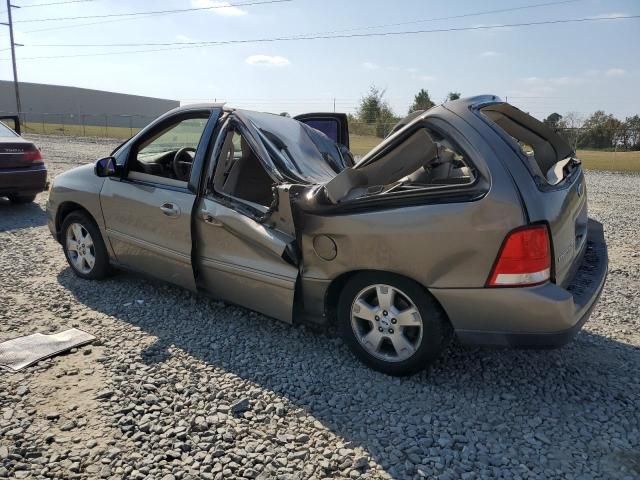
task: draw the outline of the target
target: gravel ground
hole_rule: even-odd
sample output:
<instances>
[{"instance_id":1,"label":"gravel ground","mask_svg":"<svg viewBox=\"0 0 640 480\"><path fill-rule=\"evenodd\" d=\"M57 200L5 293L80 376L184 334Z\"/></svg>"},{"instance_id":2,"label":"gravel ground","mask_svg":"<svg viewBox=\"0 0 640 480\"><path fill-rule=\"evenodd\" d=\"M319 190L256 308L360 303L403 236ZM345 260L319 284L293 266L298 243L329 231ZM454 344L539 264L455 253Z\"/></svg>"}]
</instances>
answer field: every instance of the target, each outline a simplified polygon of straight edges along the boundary
<instances>
[{"instance_id":1,"label":"gravel ground","mask_svg":"<svg viewBox=\"0 0 640 480\"><path fill-rule=\"evenodd\" d=\"M361 366L337 337L300 327L292 327L241 308L231 307L165 284L122 273L100 284L79 280L71 272L45 224L46 192L32 205L14 206L0 199L0 341L33 332L54 332L75 326L97 335L97 343L43 362L18 374L0 373L0 478L128 478L137 479L254 478L306 479L339 478L493 478L640 479L640 342L639 327L640 259L640 176L589 172L588 177L591 214L604 223L610 247L610 273L607 287L589 323L575 341L563 349L550 351L467 349L455 345L432 370L406 379L391 378ZM36 136L54 174L108 153L114 142Z\"/></svg>"}]
</instances>

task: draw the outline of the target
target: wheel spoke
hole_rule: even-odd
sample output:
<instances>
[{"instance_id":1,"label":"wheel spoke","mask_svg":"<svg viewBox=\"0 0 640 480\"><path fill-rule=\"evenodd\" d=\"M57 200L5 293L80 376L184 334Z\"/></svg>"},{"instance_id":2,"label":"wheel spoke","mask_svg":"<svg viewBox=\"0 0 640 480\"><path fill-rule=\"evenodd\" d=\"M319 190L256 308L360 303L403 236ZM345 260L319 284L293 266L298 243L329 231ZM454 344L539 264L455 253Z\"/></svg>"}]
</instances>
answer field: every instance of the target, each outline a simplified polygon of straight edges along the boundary
<instances>
[{"instance_id":1,"label":"wheel spoke","mask_svg":"<svg viewBox=\"0 0 640 480\"><path fill-rule=\"evenodd\" d=\"M95 258L92 254L88 253L86 253L84 257L84 259L90 270L91 269L92 269L95 263Z\"/></svg>"},{"instance_id":2,"label":"wheel spoke","mask_svg":"<svg viewBox=\"0 0 640 480\"><path fill-rule=\"evenodd\" d=\"M83 257L79 255L75 255L72 259L72 260L74 264L78 269L82 271L84 268L84 261Z\"/></svg>"},{"instance_id":3,"label":"wheel spoke","mask_svg":"<svg viewBox=\"0 0 640 480\"><path fill-rule=\"evenodd\" d=\"M87 249L93 246L93 242L92 238L88 232L87 231L87 235L85 237L83 242L85 246Z\"/></svg>"},{"instance_id":4,"label":"wheel spoke","mask_svg":"<svg viewBox=\"0 0 640 480\"><path fill-rule=\"evenodd\" d=\"M374 328L361 338L362 343L368 346L369 349L376 352L379 350L381 342L382 342L383 336L377 329L378 328Z\"/></svg>"},{"instance_id":5,"label":"wheel spoke","mask_svg":"<svg viewBox=\"0 0 640 480\"><path fill-rule=\"evenodd\" d=\"M390 310L394 303L395 293L394 289L386 285L376 285L376 293L378 300L380 308L384 310Z\"/></svg>"},{"instance_id":6,"label":"wheel spoke","mask_svg":"<svg viewBox=\"0 0 640 480\"><path fill-rule=\"evenodd\" d=\"M370 322L375 323L375 317L377 313L377 308L373 307L363 300L359 299L353 306L352 312L355 317L370 321Z\"/></svg>"},{"instance_id":7,"label":"wheel spoke","mask_svg":"<svg viewBox=\"0 0 640 480\"><path fill-rule=\"evenodd\" d=\"M421 326L421 322L420 315L418 311L415 307L410 307L406 309L401 311L395 311L394 316L396 320L398 325L403 326Z\"/></svg>"},{"instance_id":8,"label":"wheel spoke","mask_svg":"<svg viewBox=\"0 0 640 480\"><path fill-rule=\"evenodd\" d=\"M80 225L78 224L74 224L72 225L73 237L74 235L74 240L79 241L83 238L82 233L82 229Z\"/></svg>"},{"instance_id":9,"label":"wheel spoke","mask_svg":"<svg viewBox=\"0 0 640 480\"><path fill-rule=\"evenodd\" d=\"M407 358L412 355L415 351L415 347L400 333L396 334L389 337L398 357L401 358Z\"/></svg>"},{"instance_id":10,"label":"wheel spoke","mask_svg":"<svg viewBox=\"0 0 640 480\"><path fill-rule=\"evenodd\" d=\"M77 252L77 244L73 242L68 242L67 245L67 250L71 252Z\"/></svg>"}]
</instances>

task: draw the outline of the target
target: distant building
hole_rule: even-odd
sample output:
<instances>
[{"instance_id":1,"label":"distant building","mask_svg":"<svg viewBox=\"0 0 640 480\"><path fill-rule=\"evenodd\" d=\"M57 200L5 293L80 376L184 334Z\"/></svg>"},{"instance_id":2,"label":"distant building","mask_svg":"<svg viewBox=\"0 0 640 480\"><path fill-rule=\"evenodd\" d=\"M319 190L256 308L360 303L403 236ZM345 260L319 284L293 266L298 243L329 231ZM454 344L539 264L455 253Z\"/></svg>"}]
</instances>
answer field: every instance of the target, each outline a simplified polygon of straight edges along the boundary
<instances>
[{"instance_id":1,"label":"distant building","mask_svg":"<svg viewBox=\"0 0 640 480\"><path fill-rule=\"evenodd\" d=\"M19 82L22 111L22 121L29 123L77 124L103 126L107 124L111 127L128 127L139 128L144 126L161 114L180 105L179 101L81 88L33 83ZM16 112L14 86L12 81L0 80L0 113L5 114L12 114Z\"/></svg>"}]
</instances>

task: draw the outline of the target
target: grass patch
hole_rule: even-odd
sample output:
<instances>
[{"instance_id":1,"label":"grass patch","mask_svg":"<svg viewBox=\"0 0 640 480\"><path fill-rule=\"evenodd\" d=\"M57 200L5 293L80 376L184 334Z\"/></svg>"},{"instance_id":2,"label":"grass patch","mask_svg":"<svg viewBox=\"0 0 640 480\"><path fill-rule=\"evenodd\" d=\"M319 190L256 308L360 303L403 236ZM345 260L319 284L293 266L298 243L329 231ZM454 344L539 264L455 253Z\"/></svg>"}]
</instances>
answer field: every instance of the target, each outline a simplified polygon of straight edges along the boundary
<instances>
[{"instance_id":1,"label":"grass patch","mask_svg":"<svg viewBox=\"0 0 640 480\"><path fill-rule=\"evenodd\" d=\"M362 156L368 152L383 140L379 138L374 136L367 136L350 134L350 150L354 156Z\"/></svg>"},{"instance_id":2,"label":"grass patch","mask_svg":"<svg viewBox=\"0 0 640 480\"><path fill-rule=\"evenodd\" d=\"M624 152L616 152L585 150L578 150L577 155L582 161L585 168L593 170L608 171L631 172L640 172L640 151Z\"/></svg>"}]
</instances>

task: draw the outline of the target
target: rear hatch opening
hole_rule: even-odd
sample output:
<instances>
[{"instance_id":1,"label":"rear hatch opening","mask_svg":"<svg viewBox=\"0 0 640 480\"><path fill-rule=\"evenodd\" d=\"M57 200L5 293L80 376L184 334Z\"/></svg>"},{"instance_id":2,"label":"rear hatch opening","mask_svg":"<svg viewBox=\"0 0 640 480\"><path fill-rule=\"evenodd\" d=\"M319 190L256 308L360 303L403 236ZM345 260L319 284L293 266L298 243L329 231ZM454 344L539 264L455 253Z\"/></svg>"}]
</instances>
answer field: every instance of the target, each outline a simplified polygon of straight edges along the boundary
<instances>
[{"instance_id":1,"label":"rear hatch opening","mask_svg":"<svg viewBox=\"0 0 640 480\"><path fill-rule=\"evenodd\" d=\"M574 277L583 257L587 242L587 199L584 176L579 161L570 145L554 131L535 118L506 103L499 102L479 107L480 114L514 151L515 156L503 160L508 169L520 169L516 156L520 158L531 175L535 187L518 184L530 223L544 222L548 224L551 236L552 268L552 281L561 286L566 287ZM516 182L526 182L526 174Z\"/></svg>"},{"instance_id":2,"label":"rear hatch opening","mask_svg":"<svg viewBox=\"0 0 640 480\"><path fill-rule=\"evenodd\" d=\"M480 108L481 112L499 127L500 131L508 136L508 140L512 147L522 156L531 172L539 183L551 185L557 185L570 175L570 173L579 167L580 163L570 145L556 133L541 122L529 115L506 103L496 103Z\"/></svg>"}]
</instances>

